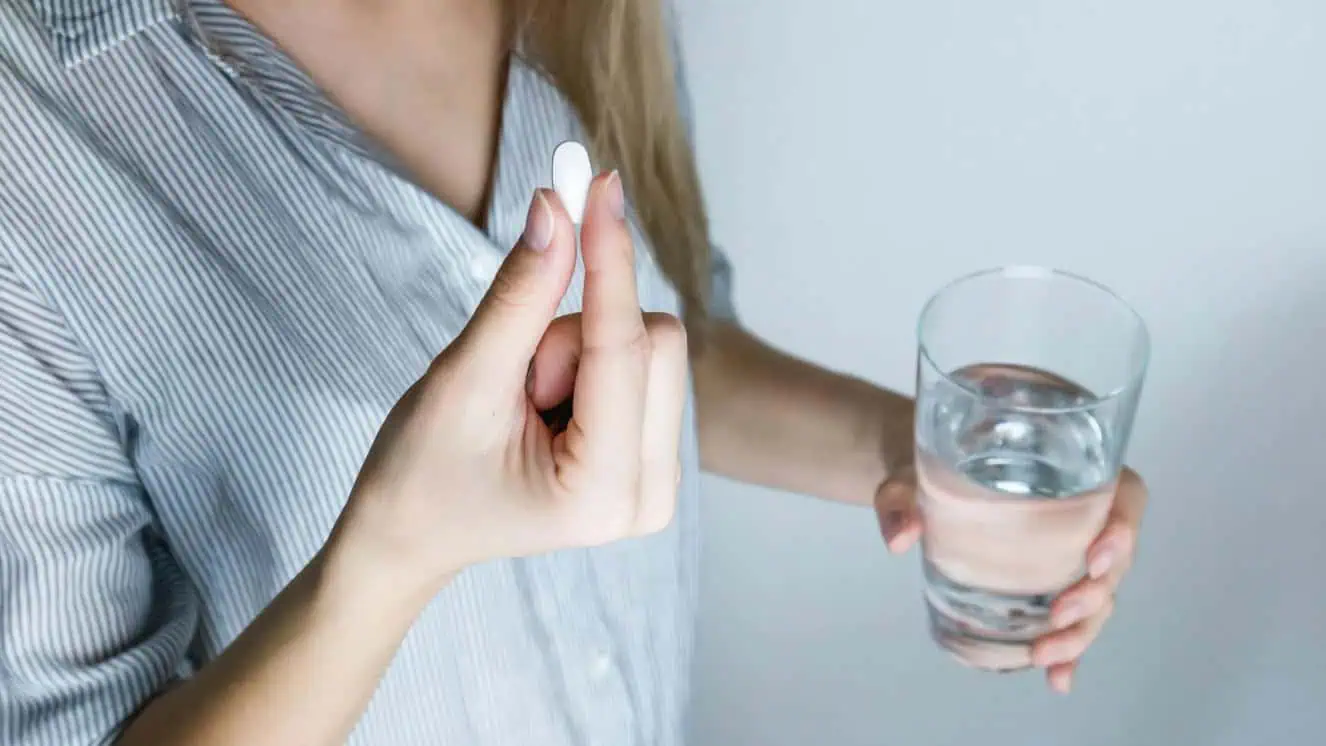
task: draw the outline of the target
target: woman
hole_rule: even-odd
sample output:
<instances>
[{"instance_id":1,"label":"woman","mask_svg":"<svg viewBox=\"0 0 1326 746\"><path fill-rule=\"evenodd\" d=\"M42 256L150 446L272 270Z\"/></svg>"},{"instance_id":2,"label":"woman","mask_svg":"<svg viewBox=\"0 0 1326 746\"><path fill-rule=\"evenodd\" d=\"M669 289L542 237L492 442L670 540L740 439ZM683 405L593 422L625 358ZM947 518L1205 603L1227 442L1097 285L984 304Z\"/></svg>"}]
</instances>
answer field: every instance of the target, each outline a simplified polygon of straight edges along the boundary
<instances>
[{"instance_id":1,"label":"woman","mask_svg":"<svg viewBox=\"0 0 1326 746\"><path fill-rule=\"evenodd\" d=\"M899 395L801 363L763 345L734 323L723 257L712 254L674 73L668 24L656 0L503 4L488 0L395 0L391 2L23 0L0 5L0 395L5 427L0 440L0 722L6 744L544 744L681 743L695 594L696 472L700 465L732 477L877 508L890 548L903 551L920 530L910 507L911 403ZM1144 492L1130 475L1088 560L1110 570L1058 599L1060 630L1038 644L1036 659L1061 691L1110 609L1113 588L1128 565ZM583 138L610 171L592 185L577 269L574 227L553 194L540 191L554 145ZM686 369L694 376L698 419L691 416Z\"/></svg>"}]
</instances>

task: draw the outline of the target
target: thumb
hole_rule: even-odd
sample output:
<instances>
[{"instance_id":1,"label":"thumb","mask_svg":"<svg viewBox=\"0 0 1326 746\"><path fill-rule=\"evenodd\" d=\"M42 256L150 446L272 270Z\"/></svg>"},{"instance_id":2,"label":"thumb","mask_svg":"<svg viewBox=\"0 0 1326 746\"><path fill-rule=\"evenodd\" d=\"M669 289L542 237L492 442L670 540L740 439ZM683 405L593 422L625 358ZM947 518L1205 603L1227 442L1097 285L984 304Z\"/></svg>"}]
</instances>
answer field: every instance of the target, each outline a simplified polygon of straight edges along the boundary
<instances>
[{"instance_id":1,"label":"thumb","mask_svg":"<svg viewBox=\"0 0 1326 746\"><path fill-rule=\"evenodd\" d=\"M502 375L508 370L522 382L539 343L569 285L576 259L574 228L555 194L540 188L533 197L522 236L506 258L462 334L466 352L489 375Z\"/></svg>"},{"instance_id":2,"label":"thumb","mask_svg":"<svg viewBox=\"0 0 1326 746\"><path fill-rule=\"evenodd\" d=\"M917 480L914 468L908 465L890 476L879 488L875 497L875 507L881 531L890 552L897 554L907 551L919 537L921 532L921 519L916 503Z\"/></svg>"}]
</instances>

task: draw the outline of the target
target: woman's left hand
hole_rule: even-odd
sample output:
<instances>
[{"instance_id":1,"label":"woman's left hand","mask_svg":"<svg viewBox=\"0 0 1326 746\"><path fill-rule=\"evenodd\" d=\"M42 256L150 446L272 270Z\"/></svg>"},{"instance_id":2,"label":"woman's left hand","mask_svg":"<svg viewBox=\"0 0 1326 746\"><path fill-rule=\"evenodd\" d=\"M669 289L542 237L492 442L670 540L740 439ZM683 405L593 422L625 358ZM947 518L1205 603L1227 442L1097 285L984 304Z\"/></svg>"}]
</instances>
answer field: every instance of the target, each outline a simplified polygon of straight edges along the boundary
<instances>
[{"instance_id":1,"label":"woman's left hand","mask_svg":"<svg viewBox=\"0 0 1326 746\"><path fill-rule=\"evenodd\" d=\"M1149 494L1141 478L1126 467L1121 475L1113 504L1104 527L1089 546L1086 555L1087 576L1060 594L1051 607L1051 620L1054 630L1036 642L1032 650L1033 665L1047 669L1047 681L1054 690L1063 693L1070 691L1080 658L1095 639L1114 610L1115 591L1132 564L1138 532ZM916 481L914 471L906 467L877 490L875 506L884 538L891 553L906 552L920 537L922 526L916 503Z\"/></svg>"}]
</instances>

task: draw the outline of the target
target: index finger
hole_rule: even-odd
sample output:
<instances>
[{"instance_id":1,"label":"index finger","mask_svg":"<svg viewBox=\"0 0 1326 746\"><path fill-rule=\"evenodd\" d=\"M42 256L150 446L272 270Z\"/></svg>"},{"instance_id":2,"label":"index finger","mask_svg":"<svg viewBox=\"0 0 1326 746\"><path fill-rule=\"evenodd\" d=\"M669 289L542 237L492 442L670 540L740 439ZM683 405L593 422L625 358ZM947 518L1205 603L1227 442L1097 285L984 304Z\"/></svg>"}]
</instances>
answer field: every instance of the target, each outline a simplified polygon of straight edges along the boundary
<instances>
[{"instance_id":1,"label":"index finger","mask_svg":"<svg viewBox=\"0 0 1326 746\"><path fill-rule=\"evenodd\" d=\"M591 187L585 221L581 231L581 251L584 263L583 326L584 345L587 349L627 347L638 343L646 336L636 285L634 250L632 239L624 218L625 202L619 175L614 171L595 179Z\"/></svg>"},{"instance_id":2,"label":"index finger","mask_svg":"<svg viewBox=\"0 0 1326 746\"><path fill-rule=\"evenodd\" d=\"M1130 468L1124 467L1120 476L1115 498L1111 510L1111 522L1119 521L1136 530L1140 525L1148 497L1148 491L1140 476Z\"/></svg>"},{"instance_id":3,"label":"index finger","mask_svg":"<svg viewBox=\"0 0 1326 746\"><path fill-rule=\"evenodd\" d=\"M1100 578L1129 566L1136 546L1137 535L1148 498L1148 491L1141 479L1134 471L1125 467L1120 477L1113 502L1105 525L1088 550L1088 571L1091 577Z\"/></svg>"},{"instance_id":4,"label":"index finger","mask_svg":"<svg viewBox=\"0 0 1326 746\"><path fill-rule=\"evenodd\" d=\"M581 451L592 472L614 488L635 491L639 481L646 389L651 343L644 325L636 287L632 239L624 218L624 202L619 178L615 172L599 178L592 184L581 240L585 271L584 297L581 317L583 346L575 384L574 407L570 431L582 445Z\"/></svg>"}]
</instances>

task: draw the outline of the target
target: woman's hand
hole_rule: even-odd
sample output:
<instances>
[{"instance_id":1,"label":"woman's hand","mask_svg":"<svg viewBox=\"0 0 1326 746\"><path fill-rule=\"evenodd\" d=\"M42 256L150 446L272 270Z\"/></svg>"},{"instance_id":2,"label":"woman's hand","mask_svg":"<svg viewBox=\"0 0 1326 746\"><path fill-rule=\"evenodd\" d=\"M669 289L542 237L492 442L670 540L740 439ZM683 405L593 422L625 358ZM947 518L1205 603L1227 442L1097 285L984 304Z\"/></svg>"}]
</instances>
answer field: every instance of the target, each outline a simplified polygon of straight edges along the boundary
<instances>
[{"instance_id":1,"label":"woman's hand","mask_svg":"<svg viewBox=\"0 0 1326 746\"><path fill-rule=\"evenodd\" d=\"M671 520L677 487L680 428L686 386L686 344L679 322L670 317L641 315L636 297L631 239L622 220L622 194L615 176L594 183L582 239L586 274L583 314L552 319L576 263L573 227L553 195L536 194L522 241L512 252L469 326L397 404L382 427L328 544L213 662L144 706L116 743L125 744L344 744L416 616L451 574L481 560L599 544L660 529ZM539 413L573 397L574 405L565 428L547 425Z\"/></svg>"},{"instance_id":2,"label":"woman's hand","mask_svg":"<svg viewBox=\"0 0 1326 746\"><path fill-rule=\"evenodd\" d=\"M1062 693L1069 692L1078 662L1113 612L1115 591L1132 564L1138 531L1147 500L1147 490L1140 477L1130 469L1124 468L1106 524L1089 546L1085 559L1089 575L1059 595L1051 607L1051 622L1055 630L1035 643L1032 650L1033 664L1047 669L1047 680L1051 687ZM877 492L875 505L882 532L891 553L906 552L922 534L922 524L916 505L916 481L914 469L907 467L884 483Z\"/></svg>"},{"instance_id":3,"label":"woman's hand","mask_svg":"<svg viewBox=\"0 0 1326 746\"><path fill-rule=\"evenodd\" d=\"M591 188L581 239L585 271L583 313L553 319L575 269L575 228L553 192L536 192L520 244L511 252L468 326L393 409L373 444L332 541L352 545L354 556L391 565L391 574L433 590L463 567L495 558L533 555L563 548L599 545L664 529L673 515L679 479L679 443L687 374L687 346L682 325L673 316L641 313L637 293L631 235L626 228L620 178L613 174L597 178ZM548 412L568 410L569 420L554 421Z\"/></svg>"}]
</instances>

